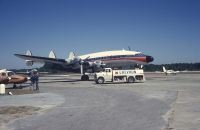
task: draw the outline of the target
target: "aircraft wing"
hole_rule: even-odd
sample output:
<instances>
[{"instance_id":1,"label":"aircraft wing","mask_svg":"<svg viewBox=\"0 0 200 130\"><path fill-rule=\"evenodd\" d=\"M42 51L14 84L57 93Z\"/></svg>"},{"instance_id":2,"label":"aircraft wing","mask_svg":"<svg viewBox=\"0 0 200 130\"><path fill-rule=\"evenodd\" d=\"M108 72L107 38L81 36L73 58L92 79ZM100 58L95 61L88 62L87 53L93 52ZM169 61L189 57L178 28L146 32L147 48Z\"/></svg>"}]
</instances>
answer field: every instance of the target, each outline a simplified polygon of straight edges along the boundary
<instances>
[{"instance_id":1,"label":"aircraft wing","mask_svg":"<svg viewBox=\"0 0 200 130\"><path fill-rule=\"evenodd\" d=\"M65 59L51 58L47 57L35 56L28 55L18 54L13 54L16 56L20 58L25 60L29 60L34 62L45 63L50 63L61 64L64 65L62 64L67 64L68 65L66 60Z\"/></svg>"}]
</instances>

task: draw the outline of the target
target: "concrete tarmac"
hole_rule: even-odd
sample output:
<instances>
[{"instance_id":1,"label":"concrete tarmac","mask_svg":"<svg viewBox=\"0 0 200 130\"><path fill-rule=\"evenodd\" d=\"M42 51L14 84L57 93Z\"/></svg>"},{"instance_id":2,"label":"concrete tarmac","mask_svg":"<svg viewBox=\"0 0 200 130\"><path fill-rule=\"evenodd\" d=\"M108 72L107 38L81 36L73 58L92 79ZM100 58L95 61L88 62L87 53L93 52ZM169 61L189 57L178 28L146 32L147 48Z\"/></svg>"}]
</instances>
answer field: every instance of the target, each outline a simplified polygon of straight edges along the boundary
<instances>
[{"instance_id":1,"label":"concrete tarmac","mask_svg":"<svg viewBox=\"0 0 200 130\"><path fill-rule=\"evenodd\" d=\"M46 129L51 130L125 130L199 130L200 126L200 74L179 74L175 76L166 76L162 74L146 74L146 81L143 83L136 83L130 84L126 83L116 84L108 84L98 85L93 82L95 81L80 81L78 76L50 76L40 77L40 93L8 96L0 96L0 107L13 106L17 107L19 106L40 107L34 112L24 113L19 116L13 116L9 113L11 117L6 122L1 120L8 117L8 114L0 112L0 129L11 130L42 130Z\"/></svg>"}]
</instances>

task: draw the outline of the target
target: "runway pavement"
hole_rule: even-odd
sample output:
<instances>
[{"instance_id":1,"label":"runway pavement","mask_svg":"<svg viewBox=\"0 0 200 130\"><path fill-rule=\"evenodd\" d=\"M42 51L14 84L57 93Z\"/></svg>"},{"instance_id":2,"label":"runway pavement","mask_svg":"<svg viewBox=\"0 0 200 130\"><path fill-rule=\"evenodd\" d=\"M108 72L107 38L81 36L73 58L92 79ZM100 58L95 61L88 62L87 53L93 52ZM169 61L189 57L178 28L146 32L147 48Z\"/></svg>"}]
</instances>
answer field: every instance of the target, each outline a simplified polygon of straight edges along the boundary
<instances>
[{"instance_id":1,"label":"runway pavement","mask_svg":"<svg viewBox=\"0 0 200 130\"><path fill-rule=\"evenodd\" d=\"M0 129L11 130L46 130L44 129L53 130L87 130L199 130L200 126L200 74L179 74L175 76L166 76L162 74L146 74L146 81L143 83L138 83L130 84L126 83L118 84L108 84L98 85L93 82L95 81L79 81L80 77L78 75L70 76L46 76L40 78L40 92L38 93L21 95L5 96L0 95ZM40 109L33 109L28 112L20 113L15 112L13 116L11 112L5 113L1 112L1 108L9 107L9 111L13 106L16 110L16 107L23 108L19 106L27 107L27 109L32 109L29 107L38 108Z\"/></svg>"}]
</instances>

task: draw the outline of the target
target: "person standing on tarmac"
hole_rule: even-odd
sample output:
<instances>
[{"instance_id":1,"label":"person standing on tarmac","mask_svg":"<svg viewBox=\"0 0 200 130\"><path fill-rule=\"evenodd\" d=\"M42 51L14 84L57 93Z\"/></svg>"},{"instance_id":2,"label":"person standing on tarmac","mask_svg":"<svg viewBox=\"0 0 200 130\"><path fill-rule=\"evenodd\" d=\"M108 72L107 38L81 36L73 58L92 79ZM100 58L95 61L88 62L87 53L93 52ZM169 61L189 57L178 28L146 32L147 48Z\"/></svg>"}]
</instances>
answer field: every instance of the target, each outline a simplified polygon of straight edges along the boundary
<instances>
[{"instance_id":1,"label":"person standing on tarmac","mask_svg":"<svg viewBox=\"0 0 200 130\"><path fill-rule=\"evenodd\" d=\"M33 91L34 89L34 85L36 88L35 90L39 90L39 84L38 86L39 78L39 74L37 70L35 69L34 69L31 74L31 84L33 87Z\"/></svg>"}]
</instances>

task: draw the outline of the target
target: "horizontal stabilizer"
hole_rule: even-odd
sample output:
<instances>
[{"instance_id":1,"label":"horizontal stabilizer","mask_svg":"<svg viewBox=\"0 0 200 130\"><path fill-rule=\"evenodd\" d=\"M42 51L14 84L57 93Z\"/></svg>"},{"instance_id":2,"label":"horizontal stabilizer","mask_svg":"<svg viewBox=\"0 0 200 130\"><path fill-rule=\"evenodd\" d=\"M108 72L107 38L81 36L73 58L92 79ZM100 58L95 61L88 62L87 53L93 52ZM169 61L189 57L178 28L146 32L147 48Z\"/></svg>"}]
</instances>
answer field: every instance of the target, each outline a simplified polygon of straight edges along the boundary
<instances>
[{"instance_id":1,"label":"horizontal stabilizer","mask_svg":"<svg viewBox=\"0 0 200 130\"><path fill-rule=\"evenodd\" d=\"M50 58L56 59L56 55L55 55L54 51L50 51L49 55L49 59Z\"/></svg>"},{"instance_id":2,"label":"horizontal stabilizer","mask_svg":"<svg viewBox=\"0 0 200 130\"><path fill-rule=\"evenodd\" d=\"M66 63L65 59L58 59L46 57L36 56L32 56L20 54L14 54L14 55L27 61L31 61L39 63L52 63L61 64L65 64Z\"/></svg>"}]
</instances>

